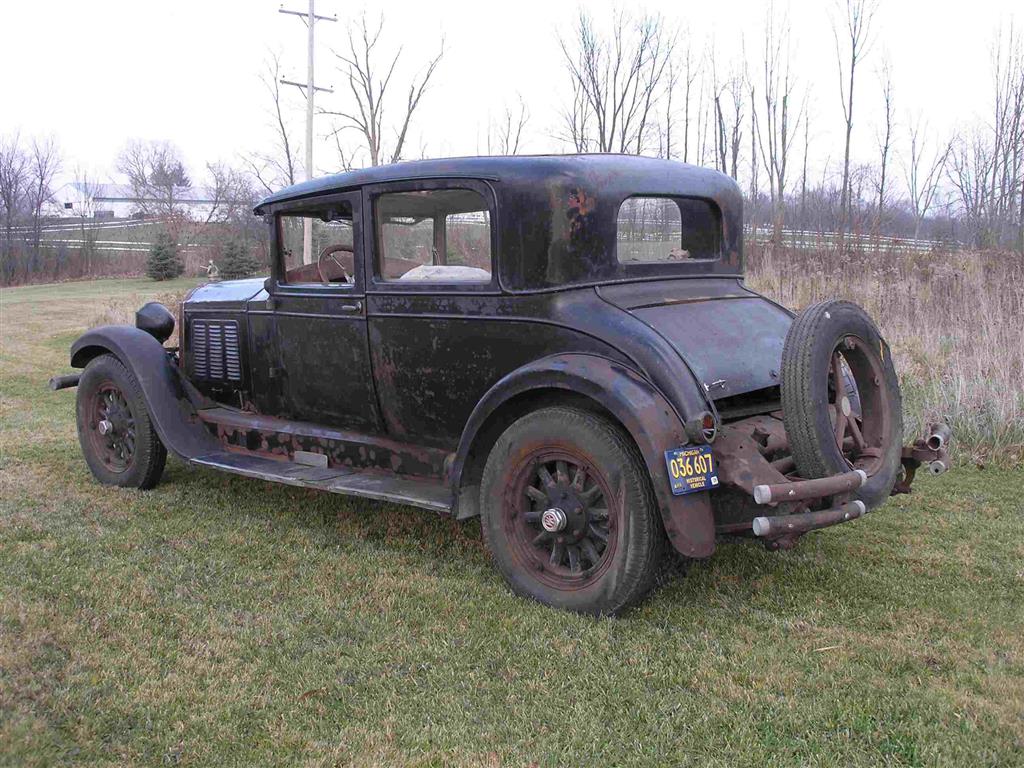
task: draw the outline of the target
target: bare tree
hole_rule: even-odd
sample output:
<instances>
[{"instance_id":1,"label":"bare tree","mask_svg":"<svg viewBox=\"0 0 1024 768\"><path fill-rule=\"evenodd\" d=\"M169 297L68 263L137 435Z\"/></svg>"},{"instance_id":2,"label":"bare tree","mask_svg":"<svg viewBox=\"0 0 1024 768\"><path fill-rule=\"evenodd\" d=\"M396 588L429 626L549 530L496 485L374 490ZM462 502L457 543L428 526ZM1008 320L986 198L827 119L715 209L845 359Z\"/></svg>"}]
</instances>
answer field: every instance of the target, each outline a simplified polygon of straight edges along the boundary
<instances>
[{"instance_id":1,"label":"bare tree","mask_svg":"<svg viewBox=\"0 0 1024 768\"><path fill-rule=\"evenodd\" d=\"M667 159L673 159L674 149L673 138L676 116L673 103L675 93L679 80L679 74L674 60L669 59L665 93L665 105L663 121L659 135L659 145L658 156Z\"/></svg>"},{"instance_id":2,"label":"bare tree","mask_svg":"<svg viewBox=\"0 0 1024 768\"><path fill-rule=\"evenodd\" d=\"M884 124L878 136L878 146L880 154L879 169L879 180L876 188L877 194L877 203L874 228L876 236L879 232L883 221L887 190L887 172L892 146L894 123L894 98L890 67L887 58L883 63L879 75L881 85L884 107Z\"/></svg>"},{"instance_id":3,"label":"bare tree","mask_svg":"<svg viewBox=\"0 0 1024 768\"><path fill-rule=\"evenodd\" d=\"M810 118L811 110L806 108L804 116L804 141L802 161L800 201L800 227L803 231L807 229L807 211L808 189L807 183L808 177L808 161L810 145Z\"/></svg>"},{"instance_id":4,"label":"bare tree","mask_svg":"<svg viewBox=\"0 0 1024 768\"><path fill-rule=\"evenodd\" d=\"M563 110L561 117L565 130L562 138L570 143L577 153L587 152L591 150L591 138L589 134L590 116L590 107L588 99L581 83L574 78L571 85L572 95L570 106Z\"/></svg>"},{"instance_id":5,"label":"bare tree","mask_svg":"<svg viewBox=\"0 0 1024 768\"><path fill-rule=\"evenodd\" d=\"M280 54L276 52L269 52L266 57L260 79L271 101L270 112L274 134L274 141L271 152L255 152L244 156L243 160L259 186L267 193L271 193L284 186L295 184L298 167L298 154L300 147L292 140L290 131L284 116L283 99L281 88L281 65Z\"/></svg>"},{"instance_id":6,"label":"bare tree","mask_svg":"<svg viewBox=\"0 0 1024 768\"><path fill-rule=\"evenodd\" d=\"M952 141L931 152L927 150L926 129L920 118L908 123L909 143L909 155L903 163L906 182L911 206L915 221L914 239L919 239L923 221L934 202L944 169L952 149Z\"/></svg>"},{"instance_id":7,"label":"bare tree","mask_svg":"<svg viewBox=\"0 0 1024 768\"><path fill-rule=\"evenodd\" d=\"M592 149L601 152L641 153L645 149L657 104L662 95L663 80L675 45L675 35L665 32L662 17L645 15L636 20L623 12L616 12L613 19L610 39L602 36L595 28L592 17L581 9L572 40L558 39L570 76L573 98L571 107L562 113L574 146L579 150Z\"/></svg>"},{"instance_id":8,"label":"bare tree","mask_svg":"<svg viewBox=\"0 0 1024 768\"><path fill-rule=\"evenodd\" d=\"M743 74L733 73L724 84L718 84L714 58L712 58L712 75L714 82L714 106L716 126L715 137L716 167L734 178L738 178L738 162L742 138L744 87Z\"/></svg>"},{"instance_id":9,"label":"bare tree","mask_svg":"<svg viewBox=\"0 0 1024 768\"><path fill-rule=\"evenodd\" d=\"M29 180L28 199L32 228L32 247L34 258L38 260L40 256L42 217L43 208L53 195L52 184L61 164L60 150L54 137L50 136L42 139L32 139L29 155Z\"/></svg>"},{"instance_id":10,"label":"bare tree","mask_svg":"<svg viewBox=\"0 0 1024 768\"><path fill-rule=\"evenodd\" d=\"M255 196L253 189L245 173L222 162L215 162L205 165L209 181L206 190L206 197L209 201L206 215L201 223L221 222L236 220L241 216L248 216Z\"/></svg>"},{"instance_id":11,"label":"bare tree","mask_svg":"<svg viewBox=\"0 0 1024 768\"><path fill-rule=\"evenodd\" d=\"M0 204L3 214L4 236L3 242L4 274L8 275L13 266L10 262L14 254L14 226L26 208L27 192L30 177L28 156L22 147L20 133L16 132L6 137L0 137Z\"/></svg>"},{"instance_id":12,"label":"bare tree","mask_svg":"<svg viewBox=\"0 0 1024 768\"><path fill-rule=\"evenodd\" d=\"M519 153L524 129L530 119L529 111L520 95L518 102L518 109L514 111L511 107L506 106L501 117L498 121L491 121L488 127L487 142L487 154L514 155Z\"/></svg>"},{"instance_id":13,"label":"bare tree","mask_svg":"<svg viewBox=\"0 0 1024 768\"><path fill-rule=\"evenodd\" d=\"M790 72L790 43L788 21L784 20L780 29L776 28L771 6L766 19L763 53L763 74L762 117L756 124L760 154L768 179L773 209L772 224L773 228L772 241L776 246L781 243L785 214L785 198L789 157L796 131L791 129L793 125L798 125L801 117L799 108L794 111L793 96L795 84Z\"/></svg>"},{"instance_id":14,"label":"bare tree","mask_svg":"<svg viewBox=\"0 0 1024 768\"><path fill-rule=\"evenodd\" d=\"M679 45L675 46L672 55L668 56L664 87L664 108L661 127L659 133L659 156L672 160L680 155L683 162L689 162L690 131L691 121L692 88L700 73L700 67L694 63L691 44L688 40L684 53L678 58L674 52L680 50ZM682 88L682 130L681 153L676 129L678 117L677 91ZM579 85L574 79L574 86Z\"/></svg>"},{"instance_id":15,"label":"bare tree","mask_svg":"<svg viewBox=\"0 0 1024 768\"><path fill-rule=\"evenodd\" d=\"M753 80L748 75L747 84L750 93L749 101L751 105L750 116L751 123L750 128L750 176L749 199L747 218L751 223L755 234L757 230L758 222L757 212L760 192L759 187L759 171L760 165L758 157L758 148L757 143L758 131L756 101L756 86Z\"/></svg>"},{"instance_id":16,"label":"bare tree","mask_svg":"<svg viewBox=\"0 0 1024 768\"><path fill-rule=\"evenodd\" d=\"M401 117L395 124L393 144L389 150L384 135L389 91L402 51L401 46L384 68L379 68L376 56L384 27L383 14L374 29L370 28L364 13L357 24L350 25L348 32L348 50L334 54L342 64L339 68L346 78L354 105L338 110L324 110L322 113L340 118L330 134L336 139L342 166L352 165L353 155L344 153L340 133L348 131L356 131L371 166L401 161L410 125L445 50L443 37L437 55L429 61L421 73L410 80Z\"/></svg>"},{"instance_id":17,"label":"bare tree","mask_svg":"<svg viewBox=\"0 0 1024 768\"><path fill-rule=\"evenodd\" d=\"M157 141L145 142L131 139L125 146L116 161L115 167L128 181L140 211L146 214L172 217L180 214L180 194L191 185L178 149L167 141Z\"/></svg>"},{"instance_id":18,"label":"bare tree","mask_svg":"<svg viewBox=\"0 0 1024 768\"><path fill-rule=\"evenodd\" d=\"M844 159L840 205L840 223L839 227L840 247L849 222L850 206L850 151L854 112L854 90L857 64L867 55L871 42L871 23L876 7L876 0L835 0L836 6L832 23L839 74L839 89L845 123L845 136ZM844 37L840 41L840 32Z\"/></svg>"},{"instance_id":19,"label":"bare tree","mask_svg":"<svg viewBox=\"0 0 1024 768\"><path fill-rule=\"evenodd\" d=\"M86 169L79 166L74 170L75 188L78 193L78 201L74 207L74 211L79 220L79 236L81 244L81 252L83 275L92 275L96 265L97 247L97 229L91 226L89 222L95 215L95 198L99 191L100 186Z\"/></svg>"},{"instance_id":20,"label":"bare tree","mask_svg":"<svg viewBox=\"0 0 1024 768\"><path fill-rule=\"evenodd\" d=\"M693 84L699 73L699 68L693 66L692 50L688 44L687 48L685 62L685 81L684 114L683 158L684 162L689 162L690 116L691 92Z\"/></svg>"}]
</instances>

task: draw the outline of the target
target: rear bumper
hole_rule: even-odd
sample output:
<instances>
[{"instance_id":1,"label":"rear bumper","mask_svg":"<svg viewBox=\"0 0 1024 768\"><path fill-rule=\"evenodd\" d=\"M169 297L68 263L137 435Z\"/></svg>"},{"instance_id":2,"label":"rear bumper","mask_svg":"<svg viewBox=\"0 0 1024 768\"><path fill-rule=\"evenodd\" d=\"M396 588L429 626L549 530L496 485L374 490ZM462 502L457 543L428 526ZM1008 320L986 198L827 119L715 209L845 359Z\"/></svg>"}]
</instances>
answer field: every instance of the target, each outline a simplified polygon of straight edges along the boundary
<instances>
[{"instance_id":1,"label":"rear bumper","mask_svg":"<svg viewBox=\"0 0 1024 768\"><path fill-rule=\"evenodd\" d=\"M858 490L868 481L868 474L859 469L822 478L802 479L796 473L782 419L771 416L755 416L723 427L714 446L723 493L716 508L716 528L719 533L754 534L771 548L789 548L803 533L857 519L872 509L858 497ZM940 474L948 468L948 443L952 436L947 425L934 425L925 436L902 449L903 473L891 490L891 494L909 493L916 471L924 465L930 474Z\"/></svg>"}]
</instances>

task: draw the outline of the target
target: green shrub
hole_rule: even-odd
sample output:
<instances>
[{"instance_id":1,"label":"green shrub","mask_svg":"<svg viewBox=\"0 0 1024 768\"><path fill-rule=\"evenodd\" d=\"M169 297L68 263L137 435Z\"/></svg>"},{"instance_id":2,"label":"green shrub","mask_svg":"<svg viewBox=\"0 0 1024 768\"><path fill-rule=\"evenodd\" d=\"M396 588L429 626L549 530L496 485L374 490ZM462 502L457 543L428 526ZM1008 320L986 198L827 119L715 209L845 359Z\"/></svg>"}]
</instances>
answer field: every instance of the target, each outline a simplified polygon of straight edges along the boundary
<instances>
[{"instance_id":1,"label":"green shrub","mask_svg":"<svg viewBox=\"0 0 1024 768\"><path fill-rule=\"evenodd\" d=\"M241 241L233 239L227 242L223 250L223 254L220 264L220 274L225 279L235 279L247 277L253 274L259 269L260 265Z\"/></svg>"},{"instance_id":2,"label":"green shrub","mask_svg":"<svg viewBox=\"0 0 1024 768\"><path fill-rule=\"evenodd\" d=\"M184 264L178 252L178 245L175 239L166 231L161 231L157 234L151 247L147 262L146 273L152 280L161 281L176 278L184 272Z\"/></svg>"}]
</instances>

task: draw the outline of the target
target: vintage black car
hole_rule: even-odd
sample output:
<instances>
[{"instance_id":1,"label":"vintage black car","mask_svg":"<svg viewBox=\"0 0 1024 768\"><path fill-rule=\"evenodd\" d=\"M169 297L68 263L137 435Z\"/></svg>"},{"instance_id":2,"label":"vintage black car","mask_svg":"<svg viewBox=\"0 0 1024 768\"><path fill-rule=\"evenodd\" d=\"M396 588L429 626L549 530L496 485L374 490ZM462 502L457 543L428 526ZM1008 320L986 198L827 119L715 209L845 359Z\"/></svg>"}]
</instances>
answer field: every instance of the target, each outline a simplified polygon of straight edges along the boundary
<instances>
[{"instance_id":1,"label":"vintage black car","mask_svg":"<svg viewBox=\"0 0 1024 768\"><path fill-rule=\"evenodd\" d=\"M193 290L179 309L180 349L163 346L174 330L174 315L156 303L139 309L136 325L90 329L72 345L70 363L83 373L55 378L51 387L77 386L78 434L89 469L104 484L150 489L160 479L168 449L190 464L272 481L417 506L467 519L478 516L495 564L516 592L558 607L610 615L634 603L651 588L666 545L688 558L708 558L720 534L757 536L773 547L790 546L807 531L860 517L907 487L922 462L935 472L945 469L949 429L939 425L924 439L904 448L900 392L888 347L872 320L853 303L829 300L794 314L743 285L741 194L732 179L717 172L670 161L610 155L435 159L366 169L297 184L263 200L254 211L267 221L273 257L270 278L211 283Z\"/></svg>"}]
</instances>

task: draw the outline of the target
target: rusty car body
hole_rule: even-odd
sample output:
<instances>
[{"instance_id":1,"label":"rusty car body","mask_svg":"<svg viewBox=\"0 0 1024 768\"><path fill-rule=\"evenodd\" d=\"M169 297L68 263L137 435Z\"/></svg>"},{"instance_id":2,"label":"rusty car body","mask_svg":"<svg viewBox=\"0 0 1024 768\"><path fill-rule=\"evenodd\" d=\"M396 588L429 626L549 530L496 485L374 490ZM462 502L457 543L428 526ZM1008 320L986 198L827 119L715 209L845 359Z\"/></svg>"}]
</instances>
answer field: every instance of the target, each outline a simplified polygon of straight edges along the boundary
<instances>
[{"instance_id":1,"label":"rusty car body","mask_svg":"<svg viewBox=\"0 0 1024 768\"><path fill-rule=\"evenodd\" d=\"M101 482L150 488L159 478L165 448L195 466L444 512L463 519L479 516L497 565L516 592L571 610L613 614L634 603L651 587L663 543L689 558L709 557L719 535L745 535L786 548L810 530L860 517L909 485L918 466L943 471L950 432L941 424L912 446L903 447L900 394L887 346L870 319L852 303L828 301L796 315L744 285L742 195L731 177L669 160L611 155L433 159L365 169L298 184L264 199L254 211L269 223L270 277L212 283L194 289L179 309L180 348L166 347L175 319L157 304L140 309L137 325L93 328L72 344L70 364L84 373L54 378L53 388L78 385L78 429L86 459Z\"/></svg>"}]
</instances>

